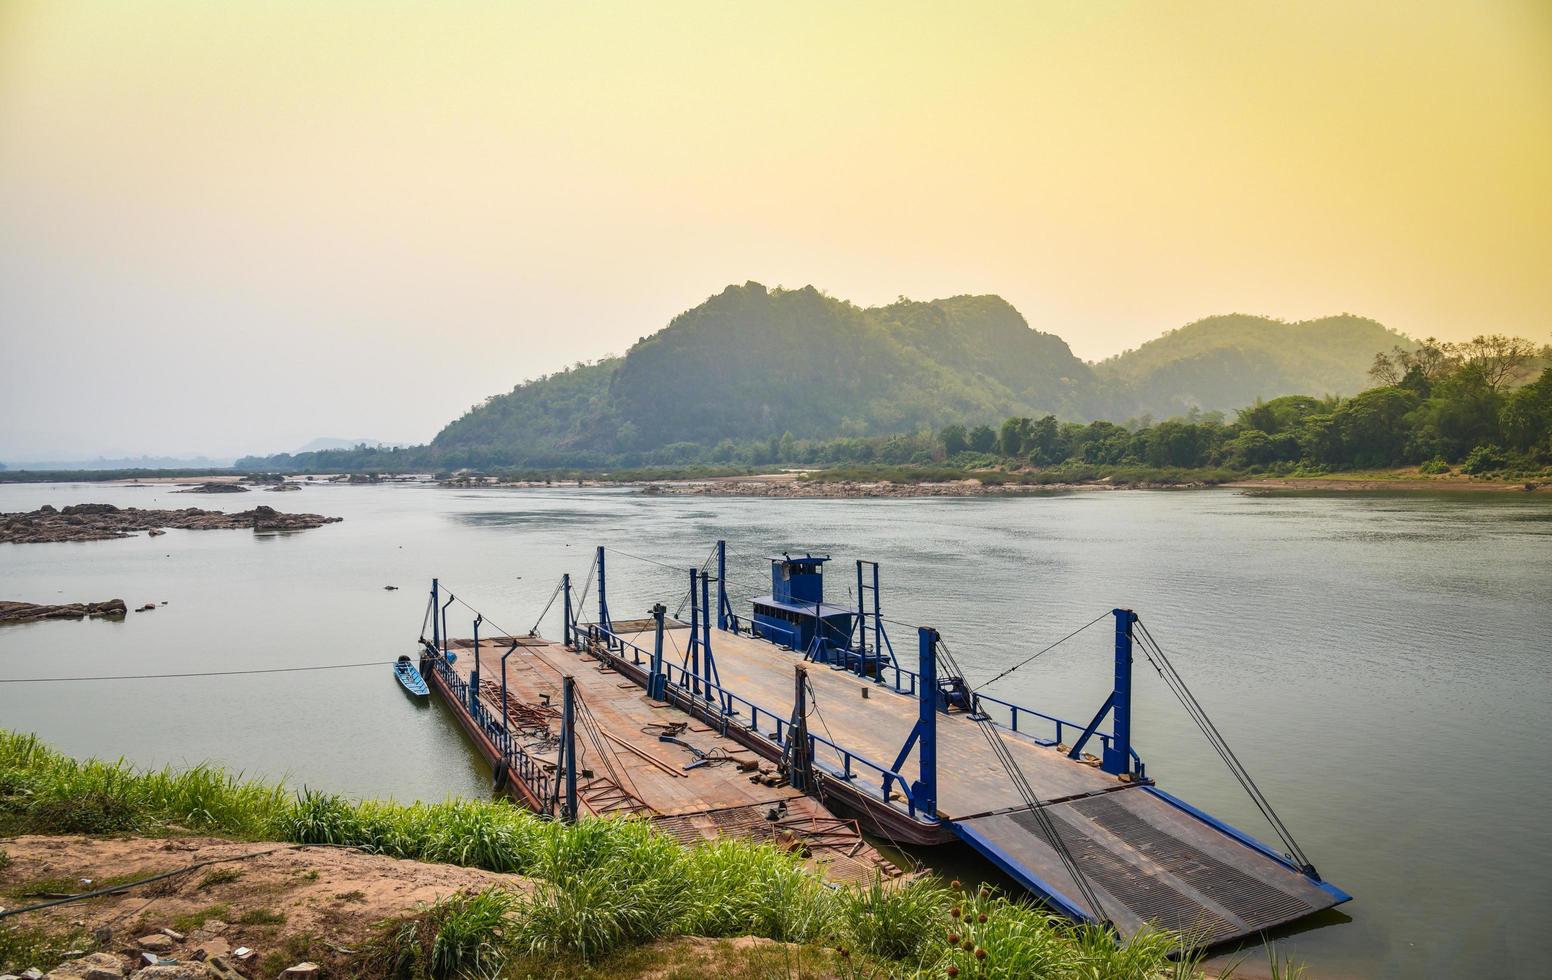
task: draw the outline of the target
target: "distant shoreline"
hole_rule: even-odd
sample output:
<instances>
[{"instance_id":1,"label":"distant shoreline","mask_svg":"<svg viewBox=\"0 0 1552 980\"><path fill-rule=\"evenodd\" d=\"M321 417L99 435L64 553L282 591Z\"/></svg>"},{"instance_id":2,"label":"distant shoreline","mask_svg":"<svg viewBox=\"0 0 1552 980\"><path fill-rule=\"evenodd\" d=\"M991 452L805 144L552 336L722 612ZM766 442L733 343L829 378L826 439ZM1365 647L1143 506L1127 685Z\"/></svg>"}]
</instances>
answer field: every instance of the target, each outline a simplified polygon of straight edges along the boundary
<instances>
[{"instance_id":1,"label":"distant shoreline","mask_svg":"<svg viewBox=\"0 0 1552 980\"><path fill-rule=\"evenodd\" d=\"M1413 467L1386 471L1363 471L1317 476L1231 476L1218 471L1196 474L1190 471L1135 472L1093 479L1036 481L1027 473L986 473L946 479L940 470L930 478L912 479L909 467L868 479L871 474L825 479L823 468L793 468L777 472L654 476L640 473L558 475L550 478L466 474L439 480L429 474L387 476L375 479L359 474L310 474L289 479L306 479L310 485L392 483L517 490L551 487L602 487L635 488L644 495L754 497L830 499L949 497L1005 497L1081 491L1226 489L1251 492L1348 493L1356 492L1391 493L1441 492L1496 493L1552 493L1552 479L1483 479L1455 473L1426 476ZM91 480L78 473L58 474L56 480L46 480L43 473L28 473L26 479L15 480L0 472L0 483L98 483L148 487L213 483L253 483L254 474L226 472L200 474L160 473Z\"/></svg>"},{"instance_id":2,"label":"distant shoreline","mask_svg":"<svg viewBox=\"0 0 1552 980\"><path fill-rule=\"evenodd\" d=\"M1195 490L1218 489L1267 492L1401 492L1552 493L1552 483L1487 481L1458 477L1431 479L1352 477L1312 478L1255 478L1231 481L1129 482L1089 481L1044 484L1026 483L983 484L973 479L954 481L907 483L884 481L831 481L792 478L784 479L715 478L693 481L666 481L641 484L643 494L666 496L730 496L818 499L1028 496L1053 493L1140 490Z\"/></svg>"}]
</instances>

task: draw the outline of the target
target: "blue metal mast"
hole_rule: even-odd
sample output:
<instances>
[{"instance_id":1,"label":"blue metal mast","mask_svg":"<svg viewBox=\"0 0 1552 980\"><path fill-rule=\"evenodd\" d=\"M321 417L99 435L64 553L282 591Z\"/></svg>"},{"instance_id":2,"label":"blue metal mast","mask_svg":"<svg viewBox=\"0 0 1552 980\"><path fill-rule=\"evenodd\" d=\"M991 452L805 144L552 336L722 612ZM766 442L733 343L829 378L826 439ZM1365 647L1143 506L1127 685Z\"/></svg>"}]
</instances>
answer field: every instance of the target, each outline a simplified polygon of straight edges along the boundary
<instances>
[{"instance_id":1,"label":"blue metal mast","mask_svg":"<svg viewBox=\"0 0 1552 980\"><path fill-rule=\"evenodd\" d=\"M1132 775L1131 748L1131 715L1133 626L1139 618L1130 609L1113 609L1115 620L1115 638L1114 685L1111 693L1068 753L1070 759L1079 759L1084 746L1095 733L1107 713L1113 713L1113 731L1111 739L1102 751L1101 770L1114 775Z\"/></svg>"},{"instance_id":2,"label":"blue metal mast","mask_svg":"<svg viewBox=\"0 0 1552 980\"><path fill-rule=\"evenodd\" d=\"M664 619L667 607L660 603L653 606L652 611L654 622L654 642L648 686L648 697L658 700L666 700L666 678L663 671Z\"/></svg>"},{"instance_id":3,"label":"blue metal mast","mask_svg":"<svg viewBox=\"0 0 1552 980\"><path fill-rule=\"evenodd\" d=\"M700 696L700 613L697 592L699 570L692 567L689 571L690 608L691 616L689 646L691 682L691 695Z\"/></svg>"},{"instance_id":4,"label":"blue metal mast","mask_svg":"<svg viewBox=\"0 0 1552 980\"><path fill-rule=\"evenodd\" d=\"M506 743L503 747L503 754L510 751L510 719L508 709L508 692L506 662L508 657L519 647L518 639L513 638L510 646L500 659L501 675L501 687L502 725Z\"/></svg>"},{"instance_id":5,"label":"blue metal mast","mask_svg":"<svg viewBox=\"0 0 1552 980\"><path fill-rule=\"evenodd\" d=\"M568 648L573 648L573 614L571 600L571 586L569 573L563 573L562 580L563 604L563 645Z\"/></svg>"},{"instance_id":6,"label":"blue metal mast","mask_svg":"<svg viewBox=\"0 0 1552 980\"><path fill-rule=\"evenodd\" d=\"M471 682L468 688L469 696L469 709L471 716L475 716L477 707L480 681L480 672L479 627L483 619L482 615L477 614L473 622L473 664L471 676Z\"/></svg>"},{"instance_id":7,"label":"blue metal mast","mask_svg":"<svg viewBox=\"0 0 1552 980\"><path fill-rule=\"evenodd\" d=\"M713 657L711 639L712 619L709 606L709 587L708 576L703 574L700 579L702 616L701 664L707 688L706 695L710 698L713 684L718 680Z\"/></svg>"},{"instance_id":8,"label":"blue metal mast","mask_svg":"<svg viewBox=\"0 0 1552 980\"><path fill-rule=\"evenodd\" d=\"M457 598L451 593L449 593L449 599L441 606L440 615L442 626L441 631L443 647L442 646L441 651L444 661L450 652L451 638L447 626L447 610Z\"/></svg>"},{"instance_id":9,"label":"blue metal mast","mask_svg":"<svg viewBox=\"0 0 1552 980\"><path fill-rule=\"evenodd\" d=\"M1128 609L1115 609L1115 655L1113 721L1113 739L1103 752L1102 767L1104 771L1118 775L1128 773L1131 768L1131 710L1133 643L1132 631L1138 615Z\"/></svg>"},{"instance_id":10,"label":"blue metal mast","mask_svg":"<svg viewBox=\"0 0 1552 980\"><path fill-rule=\"evenodd\" d=\"M433 578L430 592L432 608L433 647L441 652L441 634L439 617L437 613L439 605L439 582L437 578Z\"/></svg>"},{"instance_id":11,"label":"blue metal mast","mask_svg":"<svg viewBox=\"0 0 1552 980\"><path fill-rule=\"evenodd\" d=\"M565 779L565 804L561 819L573 823L578 819L576 746L574 692L574 679L570 674L563 677L563 693L562 724L564 735L562 750L564 757Z\"/></svg>"},{"instance_id":12,"label":"blue metal mast","mask_svg":"<svg viewBox=\"0 0 1552 980\"><path fill-rule=\"evenodd\" d=\"M919 627L919 715L917 724L920 734L919 769L919 795L917 807L931 817L936 817L937 772L936 767L936 722L938 695L936 645L938 638L937 630L928 627Z\"/></svg>"},{"instance_id":13,"label":"blue metal mast","mask_svg":"<svg viewBox=\"0 0 1552 980\"><path fill-rule=\"evenodd\" d=\"M726 589L726 541L719 539L716 544L717 583L718 587L717 620L717 630L727 631L730 611L730 606Z\"/></svg>"},{"instance_id":14,"label":"blue metal mast","mask_svg":"<svg viewBox=\"0 0 1552 980\"><path fill-rule=\"evenodd\" d=\"M938 631L930 627L919 627L918 702L918 719L891 768L898 773L915 746L919 749L919 774L917 782L910 788L911 811L924 813L929 819L936 819L936 716L938 711L937 654Z\"/></svg>"},{"instance_id":15,"label":"blue metal mast","mask_svg":"<svg viewBox=\"0 0 1552 980\"><path fill-rule=\"evenodd\" d=\"M596 554L598 585L598 625L604 630L612 633L612 624L609 617L606 595L605 566L605 550L603 546L598 546ZM611 647L613 642L606 635L606 640Z\"/></svg>"}]
</instances>

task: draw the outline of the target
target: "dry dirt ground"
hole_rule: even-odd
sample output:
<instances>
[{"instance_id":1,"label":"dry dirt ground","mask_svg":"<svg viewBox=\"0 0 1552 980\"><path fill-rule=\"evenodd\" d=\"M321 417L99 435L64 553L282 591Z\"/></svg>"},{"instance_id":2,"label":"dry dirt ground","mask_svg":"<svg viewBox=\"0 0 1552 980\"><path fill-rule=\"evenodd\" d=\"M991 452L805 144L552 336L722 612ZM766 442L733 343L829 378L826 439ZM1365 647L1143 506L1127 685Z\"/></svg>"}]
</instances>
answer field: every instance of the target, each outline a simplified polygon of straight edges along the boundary
<instances>
[{"instance_id":1,"label":"dry dirt ground","mask_svg":"<svg viewBox=\"0 0 1552 980\"><path fill-rule=\"evenodd\" d=\"M185 936L159 952L187 963L202 945L208 956L223 956L243 945L256 951L248 960L227 961L247 976L272 976L306 952L296 936L327 952L354 948L378 922L463 890L478 890L497 884L517 892L529 888L527 879L456 866L419 863L335 848L188 838L166 840L25 836L0 842L10 860L0 871L0 906L15 908L47 901L49 896L80 893L220 859L214 863L122 893L14 916L6 924L95 937L100 948L138 958L142 948L137 939L168 928ZM33 964L46 971L55 964Z\"/></svg>"},{"instance_id":2,"label":"dry dirt ground","mask_svg":"<svg viewBox=\"0 0 1552 980\"><path fill-rule=\"evenodd\" d=\"M0 865L0 907L16 908L181 869L212 859L225 859L125 892L3 919L0 924L77 937L80 950L99 949L116 965L110 972L91 975L87 959L54 956L51 962L16 964L0 962L0 974L37 967L53 980L94 980L125 976L138 980L269 979L305 959L321 964L320 977L344 976L350 955L382 922L460 891L477 891L494 884L519 893L532 887L530 879L473 869L387 858L347 849L271 843L246 843L195 837L168 839L27 836L0 840L10 862ZM752 937L718 940L684 937L625 950L594 964L558 963L513 964L510 976L538 980L749 980L884 977L882 970L860 971L834 950L789 945ZM167 928L180 935L155 952L178 963L136 971L144 948L140 941ZM255 951L245 960L232 955L241 946Z\"/></svg>"}]
</instances>

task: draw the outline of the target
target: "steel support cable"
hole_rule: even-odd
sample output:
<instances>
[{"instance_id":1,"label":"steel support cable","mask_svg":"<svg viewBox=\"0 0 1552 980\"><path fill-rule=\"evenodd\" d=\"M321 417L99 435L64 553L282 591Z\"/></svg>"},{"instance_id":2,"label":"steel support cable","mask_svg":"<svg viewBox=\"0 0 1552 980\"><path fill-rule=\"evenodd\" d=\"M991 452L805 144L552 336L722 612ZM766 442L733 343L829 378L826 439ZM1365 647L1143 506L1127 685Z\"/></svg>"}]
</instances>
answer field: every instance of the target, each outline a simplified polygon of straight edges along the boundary
<instances>
[{"instance_id":1,"label":"steel support cable","mask_svg":"<svg viewBox=\"0 0 1552 980\"><path fill-rule=\"evenodd\" d=\"M981 711L977 693L965 682L972 712L971 717L981 731L993 753L1029 810L1039 824L1047 840L1078 888L1082 897L1098 920L1108 923L1108 919L1087 876L1065 842L1036 792L989 717ZM962 671L949 646L938 637L933 649L940 665L946 667L950 675L964 680Z\"/></svg>"},{"instance_id":2,"label":"steel support cable","mask_svg":"<svg viewBox=\"0 0 1552 980\"><path fill-rule=\"evenodd\" d=\"M650 558L645 557L622 551L616 548L606 548L607 552L629 558L675 571L683 571L687 566L676 565Z\"/></svg>"},{"instance_id":3,"label":"steel support cable","mask_svg":"<svg viewBox=\"0 0 1552 980\"><path fill-rule=\"evenodd\" d=\"M1211 744L1293 856L1306 868L1313 870L1313 866L1267 798L1222 735L1157 642L1143 625L1145 640L1145 656L1150 646L1165 668L1160 672L1173 691Z\"/></svg>"},{"instance_id":4,"label":"steel support cable","mask_svg":"<svg viewBox=\"0 0 1552 980\"><path fill-rule=\"evenodd\" d=\"M976 722L994 754L1023 800L1027 809L1038 823L1047 841L1076 885L1083 901L1087 903L1095 919L1109 926L1109 919L1100 903L1091 883L1067 845L1045 807L989 718L977 712Z\"/></svg>"},{"instance_id":5,"label":"steel support cable","mask_svg":"<svg viewBox=\"0 0 1552 980\"><path fill-rule=\"evenodd\" d=\"M1304 869L1313 874L1313 865L1271 804L1210 718L1145 624L1139 620L1145 654L1176 695L1211 744L1291 853ZM1156 654L1159 662L1154 662L1149 652L1150 647L1152 654Z\"/></svg>"},{"instance_id":6,"label":"steel support cable","mask_svg":"<svg viewBox=\"0 0 1552 980\"><path fill-rule=\"evenodd\" d=\"M1157 643L1143 628L1144 634L1142 646L1144 654L1201 730L1209 743L1281 838L1286 829L1254 783L1194 696L1185 685L1184 681ZM1297 849L1286 837L1283 843L1292 850Z\"/></svg>"},{"instance_id":7,"label":"steel support cable","mask_svg":"<svg viewBox=\"0 0 1552 980\"><path fill-rule=\"evenodd\" d=\"M693 599L693 593L687 588L685 596L680 602L674 613L674 618L679 619L686 605L690 604ZM715 557L715 548L713 548L699 568L699 574L705 575Z\"/></svg>"},{"instance_id":8,"label":"steel support cable","mask_svg":"<svg viewBox=\"0 0 1552 980\"><path fill-rule=\"evenodd\" d=\"M454 595L453 599L480 618L482 624L488 624L498 634L508 639L517 639L517 637L494 622L480 610Z\"/></svg>"},{"instance_id":9,"label":"steel support cable","mask_svg":"<svg viewBox=\"0 0 1552 980\"><path fill-rule=\"evenodd\" d=\"M1066 635L1018 663L1004 670L990 679L978 685L979 688L985 688L1027 665L1031 662L1100 622L1112 613L1107 612L1100 615L1090 622Z\"/></svg>"},{"instance_id":10,"label":"steel support cable","mask_svg":"<svg viewBox=\"0 0 1552 980\"><path fill-rule=\"evenodd\" d=\"M420 630L420 640L424 645L426 627L430 621L435 602L433 598L428 597L427 607Z\"/></svg>"},{"instance_id":11,"label":"steel support cable","mask_svg":"<svg viewBox=\"0 0 1552 980\"><path fill-rule=\"evenodd\" d=\"M1193 707L1190 700L1180 689L1178 676L1166 672L1150 651L1146 643L1139 643L1144 655L1193 720L1203 732L1210 746L1227 768L1268 823L1290 851L1295 849L1279 827L1275 813L1269 809L1269 804L1261 798L1253 783L1247 781L1247 776L1234 762L1224 746L1211 736L1198 708Z\"/></svg>"},{"instance_id":12,"label":"steel support cable","mask_svg":"<svg viewBox=\"0 0 1552 980\"><path fill-rule=\"evenodd\" d=\"M564 577L558 581L543 610L537 618L533 627L529 632L529 637L537 636L539 627L545 617L549 612L565 583Z\"/></svg>"},{"instance_id":13,"label":"steel support cable","mask_svg":"<svg viewBox=\"0 0 1552 980\"><path fill-rule=\"evenodd\" d=\"M27 678L0 678L0 684L15 683L52 683L82 681L105 681L166 679L269 674L358 668L391 665L397 661L386 660L348 663L269 668L254 668L230 670L181 672L154 674L120 675L62 676Z\"/></svg>"},{"instance_id":14,"label":"steel support cable","mask_svg":"<svg viewBox=\"0 0 1552 980\"><path fill-rule=\"evenodd\" d=\"M585 603L595 576L597 568L596 560L589 565L589 571L575 609L575 612L578 616L586 607Z\"/></svg>"}]
</instances>

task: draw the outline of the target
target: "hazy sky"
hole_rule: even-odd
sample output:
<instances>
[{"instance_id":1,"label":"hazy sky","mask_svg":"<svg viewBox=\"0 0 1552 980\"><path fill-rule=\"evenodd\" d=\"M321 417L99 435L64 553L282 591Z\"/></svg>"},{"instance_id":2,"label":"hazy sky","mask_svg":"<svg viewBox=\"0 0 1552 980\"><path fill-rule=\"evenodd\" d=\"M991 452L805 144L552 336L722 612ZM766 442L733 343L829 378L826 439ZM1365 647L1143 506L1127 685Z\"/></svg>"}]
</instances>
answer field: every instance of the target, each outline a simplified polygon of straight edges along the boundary
<instances>
[{"instance_id":1,"label":"hazy sky","mask_svg":"<svg viewBox=\"0 0 1552 980\"><path fill-rule=\"evenodd\" d=\"M926 4L217 2L34 3L0 2L0 457L289 450L318 435L421 441L479 399L575 361L620 351L732 281L818 287L861 304L996 291L1086 359L1110 355L1205 314L1243 310L1294 319L1349 310L1418 336L1500 331L1552 338L1552 2L1273 2Z\"/></svg>"}]
</instances>

